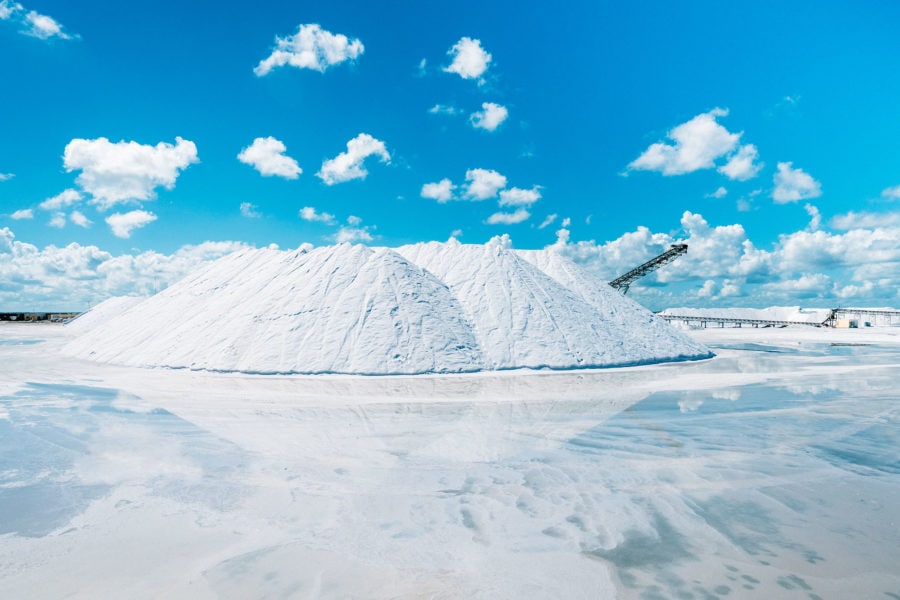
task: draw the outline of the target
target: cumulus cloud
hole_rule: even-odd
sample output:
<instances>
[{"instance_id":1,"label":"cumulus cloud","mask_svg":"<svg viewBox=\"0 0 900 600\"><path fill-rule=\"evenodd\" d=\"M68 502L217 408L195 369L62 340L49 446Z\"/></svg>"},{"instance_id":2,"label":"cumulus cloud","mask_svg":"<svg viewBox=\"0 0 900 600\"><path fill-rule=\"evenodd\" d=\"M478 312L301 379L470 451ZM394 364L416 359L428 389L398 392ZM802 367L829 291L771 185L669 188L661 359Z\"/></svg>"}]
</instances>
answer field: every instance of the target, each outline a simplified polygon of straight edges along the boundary
<instances>
[{"instance_id":1,"label":"cumulus cloud","mask_svg":"<svg viewBox=\"0 0 900 600\"><path fill-rule=\"evenodd\" d=\"M838 306L849 296L870 306L889 305L896 300L900 279L900 214L888 213L879 218L853 213L832 220L832 224L849 228L841 233L807 229L782 234L768 250L757 247L740 224L711 226L700 214L685 212L681 219L682 235L676 237L668 233L654 233L643 226L604 244L591 241L569 242L568 233L553 246L589 270L608 281L669 248L673 242L687 243L690 251L684 256L640 280L629 293L653 309L680 306L708 306L711 299L722 305L751 305L759 307L777 305Z\"/></svg>"},{"instance_id":2,"label":"cumulus cloud","mask_svg":"<svg viewBox=\"0 0 900 600\"><path fill-rule=\"evenodd\" d=\"M445 203L453 198L453 192L456 187L447 177L437 182L423 184L420 194L422 198L433 199L441 203Z\"/></svg>"},{"instance_id":3,"label":"cumulus cloud","mask_svg":"<svg viewBox=\"0 0 900 600\"><path fill-rule=\"evenodd\" d=\"M482 111L476 111L470 115L470 122L474 128L478 128L493 132L508 118L508 111L506 107L495 103L487 102L482 103Z\"/></svg>"},{"instance_id":4,"label":"cumulus cloud","mask_svg":"<svg viewBox=\"0 0 900 600\"><path fill-rule=\"evenodd\" d=\"M14 13L23 9L22 5L18 3L12 2L8 0L0 0L0 20L7 20L11 18Z\"/></svg>"},{"instance_id":5,"label":"cumulus cloud","mask_svg":"<svg viewBox=\"0 0 900 600\"><path fill-rule=\"evenodd\" d=\"M515 187L503 190L499 194L500 198L499 203L500 206L530 206L541 198L540 187L536 186L530 189L523 189Z\"/></svg>"},{"instance_id":6,"label":"cumulus cloud","mask_svg":"<svg viewBox=\"0 0 900 600\"><path fill-rule=\"evenodd\" d=\"M810 217L810 222L807 228L811 230L816 230L820 228L822 219L820 212L816 206L807 203L804 207L807 213Z\"/></svg>"},{"instance_id":7,"label":"cumulus cloud","mask_svg":"<svg viewBox=\"0 0 900 600\"><path fill-rule=\"evenodd\" d=\"M52 17L39 13L33 10L27 10L22 4L8 0L0 0L0 20L11 20L18 24L20 33L43 40L57 38L67 40L76 39L80 36L67 33L61 24Z\"/></svg>"},{"instance_id":8,"label":"cumulus cloud","mask_svg":"<svg viewBox=\"0 0 900 600\"><path fill-rule=\"evenodd\" d=\"M441 115L447 115L451 116L455 115L460 114L461 110L451 105L436 104L429 109L428 108L428 113L432 114Z\"/></svg>"},{"instance_id":9,"label":"cumulus cloud","mask_svg":"<svg viewBox=\"0 0 900 600\"><path fill-rule=\"evenodd\" d=\"M57 21L50 17L36 12L32 10L25 15L24 20L27 27L23 33L45 40L53 37L57 37L63 39L72 39L72 36L64 32L62 27Z\"/></svg>"},{"instance_id":10,"label":"cumulus cloud","mask_svg":"<svg viewBox=\"0 0 900 600\"><path fill-rule=\"evenodd\" d=\"M53 214L48 224L51 227L60 229L65 227L67 221L65 213L60 211Z\"/></svg>"},{"instance_id":11,"label":"cumulus cloud","mask_svg":"<svg viewBox=\"0 0 900 600\"><path fill-rule=\"evenodd\" d=\"M721 186L711 193L706 195L706 197L720 199L727 195L727 188Z\"/></svg>"},{"instance_id":12,"label":"cumulus cloud","mask_svg":"<svg viewBox=\"0 0 900 600\"><path fill-rule=\"evenodd\" d=\"M891 200L900 200L900 185L891 187L884 189L881 193L881 197Z\"/></svg>"},{"instance_id":13,"label":"cumulus cloud","mask_svg":"<svg viewBox=\"0 0 900 600\"><path fill-rule=\"evenodd\" d=\"M313 207L305 206L299 212L299 216L304 220L311 222L321 222L330 225L335 224L335 219L334 215L324 212L319 212Z\"/></svg>"},{"instance_id":14,"label":"cumulus cloud","mask_svg":"<svg viewBox=\"0 0 900 600\"><path fill-rule=\"evenodd\" d=\"M475 79L483 83L482 77L492 59L491 55L482 48L480 40L463 37L446 53L453 58L451 64L444 68L444 72L455 73L464 79Z\"/></svg>"},{"instance_id":15,"label":"cumulus cloud","mask_svg":"<svg viewBox=\"0 0 900 600\"><path fill-rule=\"evenodd\" d=\"M791 162L779 162L777 166L778 170L773 179L775 186L772 197L776 203L785 203L814 198L822 195L820 183L800 168L794 169Z\"/></svg>"},{"instance_id":16,"label":"cumulus cloud","mask_svg":"<svg viewBox=\"0 0 900 600\"><path fill-rule=\"evenodd\" d=\"M364 179L368 173L364 166L364 160L370 156L377 156L382 163L390 163L390 155L386 148L385 143L366 133L360 133L357 137L347 142L347 151L340 154L334 158L324 161L317 176L328 185L344 182L355 179Z\"/></svg>"},{"instance_id":17,"label":"cumulus cloud","mask_svg":"<svg viewBox=\"0 0 900 600\"><path fill-rule=\"evenodd\" d=\"M867 212L858 212L851 211L845 214L836 216L831 219L829 223L831 227L838 230L847 231L855 229L871 229L885 227L900 227L900 212L879 213Z\"/></svg>"},{"instance_id":18,"label":"cumulus cloud","mask_svg":"<svg viewBox=\"0 0 900 600\"><path fill-rule=\"evenodd\" d=\"M258 207L250 202L242 202L240 205L240 212L243 217L248 218L258 218L262 215L258 211Z\"/></svg>"},{"instance_id":19,"label":"cumulus cloud","mask_svg":"<svg viewBox=\"0 0 900 600\"><path fill-rule=\"evenodd\" d=\"M282 141L270 136L265 138L261 137L255 138L251 145L243 148L237 157L240 162L250 165L264 176L277 176L289 179L297 179L302 172L296 160L286 155L286 147Z\"/></svg>"},{"instance_id":20,"label":"cumulus cloud","mask_svg":"<svg viewBox=\"0 0 900 600\"><path fill-rule=\"evenodd\" d=\"M497 212L489 216L485 223L490 224L503 224L507 225L520 223L531 217L529 211L524 208L521 208L512 213Z\"/></svg>"},{"instance_id":21,"label":"cumulus cloud","mask_svg":"<svg viewBox=\"0 0 900 600\"><path fill-rule=\"evenodd\" d=\"M140 144L134 141L112 143L105 137L94 139L73 139L66 147L64 153L64 166L68 172L81 170L75 182L86 192L92 195L92 202L104 211L120 203L154 199L157 187L173 190L177 178L189 165L198 162L197 149L193 142L177 137L175 145L161 142L155 146Z\"/></svg>"},{"instance_id":22,"label":"cumulus cloud","mask_svg":"<svg viewBox=\"0 0 900 600\"><path fill-rule=\"evenodd\" d=\"M469 182L466 188L465 196L470 199L477 200L484 200L497 196L498 191L505 187L507 183L507 178L498 172L493 170L477 168L467 170L466 175L466 181Z\"/></svg>"},{"instance_id":23,"label":"cumulus cloud","mask_svg":"<svg viewBox=\"0 0 900 600\"><path fill-rule=\"evenodd\" d=\"M543 229L547 227L553 223L557 219L558 215L554 213L547 216L544 220L538 227L538 229Z\"/></svg>"},{"instance_id":24,"label":"cumulus cloud","mask_svg":"<svg viewBox=\"0 0 900 600\"><path fill-rule=\"evenodd\" d=\"M741 134L731 133L715 120L728 115L728 110L716 108L709 112L701 114L669 131L667 135L672 143L657 142L648 147L638 158L628 165L628 169L658 171L665 175L679 175L714 167L716 160L731 153L738 145Z\"/></svg>"},{"instance_id":25,"label":"cumulus cloud","mask_svg":"<svg viewBox=\"0 0 900 600\"><path fill-rule=\"evenodd\" d=\"M92 221L79 211L75 210L69 216L71 222L80 227L84 228L88 228L92 223Z\"/></svg>"},{"instance_id":26,"label":"cumulus cloud","mask_svg":"<svg viewBox=\"0 0 900 600\"><path fill-rule=\"evenodd\" d=\"M135 210L125 213L116 213L109 216L105 220L110 227L114 235L121 238L130 238L132 231L138 228L144 227L158 218L152 213L142 210Z\"/></svg>"},{"instance_id":27,"label":"cumulus cloud","mask_svg":"<svg viewBox=\"0 0 900 600\"><path fill-rule=\"evenodd\" d=\"M76 190L69 188L57 195L47 199L40 204L39 207L44 210L59 210L82 201L82 195Z\"/></svg>"},{"instance_id":28,"label":"cumulus cloud","mask_svg":"<svg viewBox=\"0 0 900 600\"><path fill-rule=\"evenodd\" d=\"M15 175L12 173L0 173L0 182L8 181L8 180L12 179Z\"/></svg>"},{"instance_id":29,"label":"cumulus cloud","mask_svg":"<svg viewBox=\"0 0 900 600\"><path fill-rule=\"evenodd\" d=\"M259 77L265 76L275 68L287 65L298 68L314 70L323 73L329 68L340 63L357 59L364 51L364 46L359 39L350 39L345 35L332 33L323 29L317 24L301 24L296 34L283 37L277 36L274 51L254 68L254 73Z\"/></svg>"},{"instance_id":30,"label":"cumulus cloud","mask_svg":"<svg viewBox=\"0 0 900 600\"><path fill-rule=\"evenodd\" d=\"M352 215L347 220L347 226L340 227L333 237L335 243L351 243L370 242L374 239L370 231L370 226L361 226L362 219L356 216Z\"/></svg>"},{"instance_id":31,"label":"cumulus cloud","mask_svg":"<svg viewBox=\"0 0 900 600\"><path fill-rule=\"evenodd\" d=\"M747 144L740 147L728 160L726 164L718 168L718 171L730 179L741 181L745 181L756 177L764 165L758 161L758 151L755 145L751 144Z\"/></svg>"},{"instance_id":32,"label":"cumulus cloud","mask_svg":"<svg viewBox=\"0 0 900 600\"><path fill-rule=\"evenodd\" d=\"M14 212L9 217L14 220L19 220L32 219L34 216L32 209L21 209Z\"/></svg>"},{"instance_id":33,"label":"cumulus cloud","mask_svg":"<svg viewBox=\"0 0 900 600\"><path fill-rule=\"evenodd\" d=\"M184 246L172 254L148 253L115 255L94 246L84 246L74 243L61 247L51 245L41 249L34 245L17 240L10 228L0 228L0 279L5 283L0 288L0 303L12 310L50 311L67 310L81 311L115 295L131 295L146 296L180 279L204 264L247 246L238 242L206 242L202 244Z\"/></svg>"}]
</instances>

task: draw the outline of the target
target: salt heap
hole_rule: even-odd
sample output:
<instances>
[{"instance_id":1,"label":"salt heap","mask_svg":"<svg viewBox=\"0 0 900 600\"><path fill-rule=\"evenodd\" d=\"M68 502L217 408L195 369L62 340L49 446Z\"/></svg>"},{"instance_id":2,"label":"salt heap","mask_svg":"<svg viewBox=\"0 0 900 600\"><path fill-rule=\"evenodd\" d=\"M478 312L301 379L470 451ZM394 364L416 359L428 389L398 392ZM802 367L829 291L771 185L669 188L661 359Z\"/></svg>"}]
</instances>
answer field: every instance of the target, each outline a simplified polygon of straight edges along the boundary
<instances>
[{"instance_id":1,"label":"salt heap","mask_svg":"<svg viewBox=\"0 0 900 600\"><path fill-rule=\"evenodd\" d=\"M94 319L91 331L80 331L65 350L73 356L122 365L266 373L416 374L519 368L559 368L602 367L710 357L709 351L550 249L520 253L510 248L507 238L498 238L484 245L464 245L457 242L419 244L393 249L346 244L285 252L271 249L246 249L217 260L158 294L106 319Z\"/></svg>"}]
</instances>

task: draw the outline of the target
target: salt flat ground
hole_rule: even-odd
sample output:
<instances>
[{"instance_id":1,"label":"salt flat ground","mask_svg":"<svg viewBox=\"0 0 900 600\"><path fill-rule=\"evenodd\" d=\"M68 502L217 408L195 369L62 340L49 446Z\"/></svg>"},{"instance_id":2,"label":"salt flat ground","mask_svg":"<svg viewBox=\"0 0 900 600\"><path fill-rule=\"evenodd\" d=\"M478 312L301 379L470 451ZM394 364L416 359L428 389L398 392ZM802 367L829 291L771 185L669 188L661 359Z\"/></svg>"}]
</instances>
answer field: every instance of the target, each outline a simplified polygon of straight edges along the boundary
<instances>
[{"instance_id":1,"label":"salt flat ground","mask_svg":"<svg viewBox=\"0 0 900 600\"><path fill-rule=\"evenodd\" d=\"M575 372L517 371L450 376L386 377L276 377L111 367L62 357L65 329L54 325L3 324L0 335L0 598L863 598L900 600L900 330L710 329L691 333L714 348L717 358L697 362Z\"/></svg>"}]
</instances>

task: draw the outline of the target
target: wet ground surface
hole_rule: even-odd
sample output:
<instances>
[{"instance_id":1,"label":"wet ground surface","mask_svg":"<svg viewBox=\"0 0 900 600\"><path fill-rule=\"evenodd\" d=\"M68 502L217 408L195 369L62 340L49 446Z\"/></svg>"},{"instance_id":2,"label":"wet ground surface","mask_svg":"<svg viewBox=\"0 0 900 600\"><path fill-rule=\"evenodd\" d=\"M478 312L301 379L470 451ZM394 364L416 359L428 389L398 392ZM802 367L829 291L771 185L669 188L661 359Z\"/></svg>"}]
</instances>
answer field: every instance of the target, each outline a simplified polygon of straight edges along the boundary
<instances>
[{"instance_id":1,"label":"wet ground surface","mask_svg":"<svg viewBox=\"0 0 900 600\"><path fill-rule=\"evenodd\" d=\"M244 597L443 597L804 598L900 598L900 353L897 346L825 343L790 346L741 341L717 345L719 357L699 365L661 365L640 371L544 375L506 374L500 379L449 378L440 401L412 398L421 382L389 384L404 391L397 400L358 405L328 387L365 395L367 386L350 380L284 383L303 401L266 403L266 385L213 376L164 398L139 381L131 386L102 373L59 371L59 382L27 375L41 344L9 340L2 359L19 373L6 372L0 387L0 578L10 590L34 597L87 597L123 593L134 597ZM647 378L655 381L646 392L633 392ZM750 383L739 383L739 376L760 375Z\"/></svg>"}]
</instances>

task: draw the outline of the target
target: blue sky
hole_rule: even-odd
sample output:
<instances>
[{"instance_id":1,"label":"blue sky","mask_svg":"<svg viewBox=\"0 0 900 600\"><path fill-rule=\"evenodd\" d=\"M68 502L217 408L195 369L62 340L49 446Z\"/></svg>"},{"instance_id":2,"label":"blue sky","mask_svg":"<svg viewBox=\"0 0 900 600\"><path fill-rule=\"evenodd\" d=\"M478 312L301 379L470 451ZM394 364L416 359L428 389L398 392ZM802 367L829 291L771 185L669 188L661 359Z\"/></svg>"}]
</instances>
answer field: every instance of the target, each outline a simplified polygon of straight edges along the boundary
<instances>
[{"instance_id":1,"label":"blue sky","mask_svg":"<svg viewBox=\"0 0 900 600\"><path fill-rule=\"evenodd\" d=\"M0 123L0 304L93 303L113 293L146 292L239 245L293 247L347 240L388 246L451 237L476 244L506 233L519 248L556 244L587 267L611 277L681 240L691 244L688 256L630 292L653 308L680 305L900 305L900 137L899 4L891 2L618 3L570 2L559 8L543 2L363 2L231 4L218 2L0 2L0 38L5 108Z\"/></svg>"}]
</instances>

